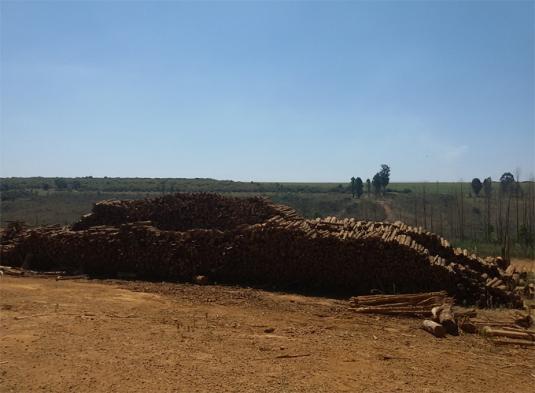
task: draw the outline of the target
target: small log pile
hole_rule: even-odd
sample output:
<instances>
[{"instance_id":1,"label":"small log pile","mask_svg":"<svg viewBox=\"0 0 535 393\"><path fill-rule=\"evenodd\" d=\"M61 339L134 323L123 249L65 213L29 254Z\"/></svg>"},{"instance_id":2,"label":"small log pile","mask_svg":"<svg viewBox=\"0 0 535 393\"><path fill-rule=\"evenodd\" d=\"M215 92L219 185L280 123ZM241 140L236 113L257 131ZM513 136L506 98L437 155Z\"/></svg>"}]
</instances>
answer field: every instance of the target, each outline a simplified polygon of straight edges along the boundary
<instances>
[{"instance_id":1,"label":"small log pile","mask_svg":"<svg viewBox=\"0 0 535 393\"><path fill-rule=\"evenodd\" d=\"M520 295L514 292L520 278L513 268L496 259L484 259L453 249L445 239L401 223L370 222L332 217L312 220L301 219L291 208L274 204L263 198L229 198L214 194L177 194L140 201L107 201L96 204L92 212L70 228L57 226L23 229L9 239L1 240L0 255L3 265L20 266L40 270L66 270L74 274L81 273L117 277L121 273L148 279L179 280L193 280L197 276L206 276L210 282L271 285L280 288L333 292L340 294L364 294L376 289L384 293L405 293L427 291L445 291L459 302L485 306L503 305L516 307L521 305Z\"/></svg>"},{"instance_id":2,"label":"small log pile","mask_svg":"<svg viewBox=\"0 0 535 393\"><path fill-rule=\"evenodd\" d=\"M525 308L527 312L524 316L521 314L507 320L502 319L498 320L489 320L476 318L475 312L469 320L469 323L474 326L474 331L489 339L490 342L496 345L519 345L525 347L535 348L535 319L532 313L535 306L526 304Z\"/></svg>"},{"instance_id":3,"label":"small log pile","mask_svg":"<svg viewBox=\"0 0 535 393\"><path fill-rule=\"evenodd\" d=\"M446 291L435 292L410 294L390 295L379 295L359 296L350 298L350 309L359 313L368 313L388 315L398 315L418 317L430 317L433 319L424 319L422 323L422 328L437 337L441 338L446 336L446 334L459 335L457 321L451 309L454 300L452 297L448 297Z\"/></svg>"},{"instance_id":4,"label":"small log pile","mask_svg":"<svg viewBox=\"0 0 535 393\"><path fill-rule=\"evenodd\" d=\"M447 335L458 336L461 332L474 334L478 333L490 339L492 343L499 345L511 344L531 347L535 346L535 331L530 329L534 323L529 307L527 315L512 321L483 321L476 319L477 314L475 310L466 310L452 309L454 299L447 296L445 291L438 292L392 295L371 295L351 297L349 301L350 310L359 313L388 315L395 316L399 315L426 318L422 321L421 328L438 338L443 338Z\"/></svg>"},{"instance_id":5,"label":"small log pile","mask_svg":"<svg viewBox=\"0 0 535 393\"><path fill-rule=\"evenodd\" d=\"M516 327L507 327L497 328L486 326L481 330L481 335L491 338L492 343L499 345L506 345L508 344L535 347L535 331Z\"/></svg>"},{"instance_id":6,"label":"small log pile","mask_svg":"<svg viewBox=\"0 0 535 393\"><path fill-rule=\"evenodd\" d=\"M411 294L389 295L379 295L359 296L350 298L349 302L352 310L358 313L369 313L391 315L426 316L431 316L433 311L447 304L453 304L453 298L447 296L445 291Z\"/></svg>"}]
</instances>

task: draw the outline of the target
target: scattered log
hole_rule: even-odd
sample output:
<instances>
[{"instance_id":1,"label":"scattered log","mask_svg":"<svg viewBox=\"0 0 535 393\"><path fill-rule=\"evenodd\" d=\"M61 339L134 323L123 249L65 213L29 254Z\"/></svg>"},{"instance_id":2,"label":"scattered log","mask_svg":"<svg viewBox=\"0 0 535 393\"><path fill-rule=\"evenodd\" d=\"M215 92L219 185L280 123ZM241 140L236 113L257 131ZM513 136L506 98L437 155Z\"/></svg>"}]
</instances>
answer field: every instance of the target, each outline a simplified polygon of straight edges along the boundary
<instances>
[{"instance_id":1,"label":"scattered log","mask_svg":"<svg viewBox=\"0 0 535 393\"><path fill-rule=\"evenodd\" d=\"M460 320L462 321L458 322L458 326L463 332L471 334L476 334L478 331L478 329L476 325L474 324L469 320Z\"/></svg>"},{"instance_id":2,"label":"scattered log","mask_svg":"<svg viewBox=\"0 0 535 393\"><path fill-rule=\"evenodd\" d=\"M450 306L443 306L440 311L439 316L439 322L445 329L449 334L454 335L459 335L457 324L455 320Z\"/></svg>"},{"instance_id":3,"label":"scattered log","mask_svg":"<svg viewBox=\"0 0 535 393\"><path fill-rule=\"evenodd\" d=\"M60 275L56 277L56 281L63 280L71 280L88 279L89 277L90 276L83 274L85 275L66 275L64 276Z\"/></svg>"},{"instance_id":4,"label":"scattered log","mask_svg":"<svg viewBox=\"0 0 535 393\"><path fill-rule=\"evenodd\" d=\"M25 274L24 270L10 267L6 266L0 266L0 271L4 272L3 273L3 274L15 276L21 276Z\"/></svg>"},{"instance_id":5,"label":"scattered log","mask_svg":"<svg viewBox=\"0 0 535 393\"><path fill-rule=\"evenodd\" d=\"M444 327L440 324L431 320L423 320L422 324L422 328L428 332L434 335L435 337L442 338L446 336L446 331Z\"/></svg>"},{"instance_id":6,"label":"scattered log","mask_svg":"<svg viewBox=\"0 0 535 393\"><path fill-rule=\"evenodd\" d=\"M488 326L486 326L481 330L482 334L486 336L497 337L505 337L515 339L522 339L530 341L535 341L535 332L531 332L525 331L526 332L517 331L513 331L502 329L494 329Z\"/></svg>"},{"instance_id":7,"label":"scattered log","mask_svg":"<svg viewBox=\"0 0 535 393\"><path fill-rule=\"evenodd\" d=\"M454 310L453 312L454 316L456 319L465 318L474 318L477 316L477 312L475 309L472 309L463 311L458 310Z\"/></svg>"},{"instance_id":8,"label":"scattered log","mask_svg":"<svg viewBox=\"0 0 535 393\"><path fill-rule=\"evenodd\" d=\"M515 324L516 324L525 328L529 328L535 325L534 317L531 315L529 314L523 317L515 319Z\"/></svg>"},{"instance_id":9,"label":"scattered log","mask_svg":"<svg viewBox=\"0 0 535 393\"><path fill-rule=\"evenodd\" d=\"M386 304L405 303L414 305L431 300L433 304L437 304L442 305L447 298L447 294L444 290L439 292L433 292L410 294L388 295L368 295L358 296L350 298L350 303L356 306L373 306ZM428 303L423 303L422 305L431 305Z\"/></svg>"},{"instance_id":10,"label":"scattered log","mask_svg":"<svg viewBox=\"0 0 535 393\"><path fill-rule=\"evenodd\" d=\"M349 308L353 311L358 313L373 314L393 315L414 316L414 317L429 316L431 313L428 307L414 306L397 307L381 306L369 307Z\"/></svg>"},{"instance_id":11,"label":"scattered log","mask_svg":"<svg viewBox=\"0 0 535 393\"><path fill-rule=\"evenodd\" d=\"M513 340L515 341L507 340L498 340L494 339L493 341L492 339L492 343L496 345L515 345L531 347L535 347L535 343L534 341L520 340Z\"/></svg>"},{"instance_id":12,"label":"scattered log","mask_svg":"<svg viewBox=\"0 0 535 393\"><path fill-rule=\"evenodd\" d=\"M198 275L193 278L193 282L198 285L205 285L209 284L209 280L207 276L203 275Z\"/></svg>"},{"instance_id":13,"label":"scattered log","mask_svg":"<svg viewBox=\"0 0 535 393\"><path fill-rule=\"evenodd\" d=\"M442 310L442 306L436 306L431 309L432 320L436 322L439 322L439 317L440 313Z\"/></svg>"},{"instance_id":14,"label":"scattered log","mask_svg":"<svg viewBox=\"0 0 535 393\"><path fill-rule=\"evenodd\" d=\"M470 321L481 329L488 326L489 327L496 327L500 328L507 327L514 327L514 323L512 322L498 321L485 321L481 320L471 319Z\"/></svg>"}]
</instances>

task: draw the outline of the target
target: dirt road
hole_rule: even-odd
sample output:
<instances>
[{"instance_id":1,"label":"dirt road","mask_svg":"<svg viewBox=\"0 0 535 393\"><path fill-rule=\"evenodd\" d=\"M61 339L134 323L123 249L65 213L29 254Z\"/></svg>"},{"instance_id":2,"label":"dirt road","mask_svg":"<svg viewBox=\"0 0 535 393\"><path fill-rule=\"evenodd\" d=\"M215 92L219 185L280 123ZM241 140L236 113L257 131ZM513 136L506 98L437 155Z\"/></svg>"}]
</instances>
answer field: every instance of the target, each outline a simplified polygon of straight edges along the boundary
<instances>
[{"instance_id":1,"label":"dirt road","mask_svg":"<svg viewBox=\"0 0 535 393\"><path fill-rule=\"evenodd\" d=\"M0 350L0 392L373 392L532 392L535 385L535 351L513 347L496 347L477 335L436 339L419 329L419 320L355 315L346 310L346 302L232 287L133 282L57 281L53 279L4 277L0 282L1 333Z\"/></svg>"}]
</instances>

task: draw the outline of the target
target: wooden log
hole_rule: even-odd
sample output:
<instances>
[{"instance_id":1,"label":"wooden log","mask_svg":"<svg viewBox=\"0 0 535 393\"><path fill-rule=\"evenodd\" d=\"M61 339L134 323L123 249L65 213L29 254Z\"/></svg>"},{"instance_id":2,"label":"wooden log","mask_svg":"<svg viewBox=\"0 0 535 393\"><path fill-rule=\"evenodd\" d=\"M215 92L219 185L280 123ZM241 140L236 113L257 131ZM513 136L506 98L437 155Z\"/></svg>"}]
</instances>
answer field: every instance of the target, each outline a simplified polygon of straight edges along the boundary
<instances>
[{"instance_id":1,"label":"wooden log","mask_svg":"<svg viewBox=\"0 0 535 393\"><path fill-rule=\"evenodd\" d=\"M435 337L442 338L446 336L446 331L442 325L438 323L431 320L423 320L422 324L422 328L426 331L434 335Z\"/></svg>"},{"instance_id":2,"label":"wooden log","mask_svg":"<svg viewBox=\"0 0 535 393\"><path fill-rule=\"evenodd\" d=\"M0 271L7 275L20 276L24 275L25 273L26 272L22 269L14 268L6 266L0 266Z\"/></svg>"},{"instance_id":3,"label":"wooden log","mask_svg":"<svg viewBox=\"0 0 535 393\"><path fill-rule=\"evenodd\" d=\"M477 311L474 309L470 309L468 310L463 311L457 310L453 311L454 316L456 319L465 318L475 318L477 315Z\"/></svg>"},{"instance_id":4,"label":"wooden log","mask_svg":"<svg viewBox=\"0 0 535 393\"><path fill-rule=\"evenodd\" d=\"M442 309L442 305L440 306L436 306L431 309L432 320L436 322L439 322L439 316Z\"/></svg>"},{"instance_id":5,"label":"wooden log","mask_svg":"<svg viewBox=\"0 0 535 393\"><path fill-rule=\"evenodd\" d=\"M443 306L440 312L439 317L439 323L444 327L447 332L448 333L452 335L459 335L457 323L456 322L451 311L451 307L447 306Z\"/></svg>"},{"instance_id":6,"label":"wooden log","mask_svg":"<svg viewBox=\"0 0 535 393\"><path fill-rule=\"evenodd\" d=\"M512 331L501 329L494 329L488 326L486 326L481 330L482 334L486 336L499 337L504 337L516 339L523 339L533 341L535 341L535 332L527 332Z\"/></svg>"},{"instance_id":7,"label":"wooden log","mask_svg":"<svg viewBox=\"0 0 535 393\"><path fill-rule=\"evenodd\" d=\"M467 319L463 320L457 322L458 326L463 332L467 333L474 334L478 332L478 330L477 326Z\"/></svg>"},{"instance_id":8,"label":"wooden log","mask_svg":"<svg viewBox=\"0 0 535 393\"><path fill-rule=\"evenodd\" d=\"M416 304L422 301L432 299L438 301L445 299L447 297L447 293L444 290L439 292L432 292L411 294L389 295L370 295L358 296L350 298L350 302L356 305L375 305L395 303L405 302L409 302L412 304Z\"/></svg>"},{"instance_id":9,"label":"wooden log","mask_svg":"<svg viewBox=\"0 0 535 393\"><path fill-rule=\"evenodd\" d=\"M353 311L359 313L373 314L396 315L414 316L418 317L423 316L427 316L431 314L430 309L426 307L409 306L405 307L393 307L395 308L388 307L375 307L371 306L369 307L349 308Z\"/></svg>"},{"instance_id":10,"label":"wooden log","mask_svg":"<svg viewBox=\"0 0 535 393\"><path fill-rule=\"evenodd\" d=\"M514 341L506 340L499 340L493 339L495 340L491 340L493 344L498 345L517 345L531 347L535 347L535 343L534 341L520 340L512 340Z\"/></svg>"}]
</instances>

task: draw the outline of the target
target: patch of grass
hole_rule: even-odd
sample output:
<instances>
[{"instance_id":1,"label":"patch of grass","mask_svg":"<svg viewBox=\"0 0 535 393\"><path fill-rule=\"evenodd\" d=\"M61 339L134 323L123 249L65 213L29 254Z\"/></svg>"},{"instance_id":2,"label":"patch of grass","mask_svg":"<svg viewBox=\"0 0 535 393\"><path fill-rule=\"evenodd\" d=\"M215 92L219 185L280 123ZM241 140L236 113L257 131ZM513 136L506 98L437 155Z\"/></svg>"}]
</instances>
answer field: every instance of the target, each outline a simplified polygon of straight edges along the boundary
<instances>
[{"instance_id":1,"label":"patch of grass","mask_svg":"<svg viewBox=\"0 0 535 393\"><path fill-rule=\"evenodd\" d=\"M468 250L471 252L481 256L501 256L501 245L496 243L491 243L480 241L469 240L461 241L457 240L452 243L453 246ZM510 253L511 258L527 258L534 259L534 248L524 247L518 244L513 244L511 248Z\"/></svg>"}]
</instances>

